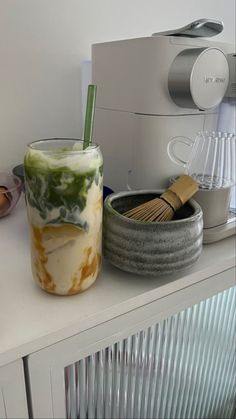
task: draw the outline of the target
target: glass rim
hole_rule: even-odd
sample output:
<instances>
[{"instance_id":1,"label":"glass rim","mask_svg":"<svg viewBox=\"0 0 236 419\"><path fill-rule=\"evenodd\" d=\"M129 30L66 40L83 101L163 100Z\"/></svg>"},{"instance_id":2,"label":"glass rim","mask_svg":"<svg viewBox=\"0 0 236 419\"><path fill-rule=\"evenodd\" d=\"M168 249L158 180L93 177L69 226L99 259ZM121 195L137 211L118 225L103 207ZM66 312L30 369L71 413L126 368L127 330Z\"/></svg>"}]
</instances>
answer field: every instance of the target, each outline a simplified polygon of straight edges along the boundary
<instances>
[{"instance_id":1,"label":"glass rim","mask_svg":"<svg viewBox=\"0 0 236 419\"><path fill-rule=\"evenodd\" d=\"M197 137L201 135L202 136L211 136L214 140L214 137L219 137L226 138L224 137L231 138L235 137L235 133L231 132L223 131L205 130L201 130L197 132Z\"/></svg>"},{"instance_id":2,"label":"glass rim","mask_svg":"<svg viewBox=\"0 0 236 419\"><path fill-rule=\"evenodd\" d=\"M1 191L1 194L5 194L13 192L17 189L22 186L23 182L22 181L19 177L14 174L8 173L0 172L0 177L3 176L5 176L9 178L15 182L15 185L10 187L9 188L8 186L6 191Z\"/></svg>"},{"instance_id":3,"label":"glass rim","mask_svg":"<svg viewBox=\"0 0 236 419\"><path fill-rule=\"evenodd\" d=\"M34 147L35 146L42 144L52 142L56 142L55 143L59 141L63 142L70 141L74 143L82 144L85 142L82 140L77 138L61 137L55 137L53 138L48 138L36 140L31 142L27 144L27 146L30 150L34 150L43 152L48 153L55 153L56 149L57 148L46 149ZM90 152L96 150L100 149L99 145L93 142L87 147L87 148L79 150L77 149L73 150L73 149L69 150L65 150L66 155L67 154L74 154Z\"/></svg>"}]
</instances>

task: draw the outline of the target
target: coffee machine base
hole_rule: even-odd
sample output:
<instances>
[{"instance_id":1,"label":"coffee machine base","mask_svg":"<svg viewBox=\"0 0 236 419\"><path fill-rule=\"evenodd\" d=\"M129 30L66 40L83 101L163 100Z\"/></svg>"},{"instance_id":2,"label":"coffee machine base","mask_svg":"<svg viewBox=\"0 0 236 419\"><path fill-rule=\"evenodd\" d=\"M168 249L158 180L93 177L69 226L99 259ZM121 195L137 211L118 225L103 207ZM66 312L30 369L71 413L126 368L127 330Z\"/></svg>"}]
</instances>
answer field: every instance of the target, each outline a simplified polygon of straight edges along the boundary
<instances>
[{"instance_id":1,"label":"coffee machine base","mask_svg":"<svg viewBox=\"0 0 236 419\"><path fill-rule=\"evenodd\" d=\"M203 232L203 243L205 244L209 244L223 239L236 234L236 210L234 209L230 209L229 212L229 216L227 222L221 225L209 228L204 229Z\"/></svg>"}]
</instances>

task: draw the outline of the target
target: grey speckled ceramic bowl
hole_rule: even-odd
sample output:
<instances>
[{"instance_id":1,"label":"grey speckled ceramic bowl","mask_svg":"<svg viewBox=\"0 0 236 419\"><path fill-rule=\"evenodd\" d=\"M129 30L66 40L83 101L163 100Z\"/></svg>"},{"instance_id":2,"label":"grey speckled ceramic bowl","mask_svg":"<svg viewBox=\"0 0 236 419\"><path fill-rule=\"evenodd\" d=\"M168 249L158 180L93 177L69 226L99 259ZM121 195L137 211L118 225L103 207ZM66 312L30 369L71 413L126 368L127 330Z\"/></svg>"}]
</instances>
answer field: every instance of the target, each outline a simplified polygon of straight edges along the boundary
<instances>
[{"instance_id":1,"label":"grey speckled ceramic bowl","mask_svg":"<svg viewBox=\"0 0 236 419\"><path fill-rule=\"evenodd\" d=\"M115 266L125 271L143 275L158 275L168 274L186 269L194 264L200 256L202 248L203 226L203 219L201 207L192 199L176 212L175 217L172 221L166 222L158 222L148 223L131 220L121 214L126 211L148 200L158 196L164 191L142 190L140 191L131 191L115 193L107 197L104 204L103 247L104 256Z\"/></svg>"}]
</instances>

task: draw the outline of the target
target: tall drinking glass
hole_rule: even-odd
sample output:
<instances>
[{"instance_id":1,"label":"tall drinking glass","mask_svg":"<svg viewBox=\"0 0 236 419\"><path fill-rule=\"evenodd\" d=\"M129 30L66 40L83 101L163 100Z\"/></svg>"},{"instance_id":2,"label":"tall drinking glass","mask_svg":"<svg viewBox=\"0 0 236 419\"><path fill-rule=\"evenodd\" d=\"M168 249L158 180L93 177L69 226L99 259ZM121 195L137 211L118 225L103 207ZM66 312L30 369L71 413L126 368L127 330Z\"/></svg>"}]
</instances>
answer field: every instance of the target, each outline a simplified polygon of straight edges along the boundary
<instances>
[{"instance_id":1,"label":"tall drinking glass","mask_svg":"<svg viewBox=\"0 0 236 419\"><path fill-rule=\"evenodd\" d=\"M90 287L96 279L100 269L101 261L102 213L102 185L103 161L99 146L94 144L83 150L83 141L71 139L49 139L34 142L28 145L24 163L26 186L26 196L28 217L31 233L31 260L33 276L38 285L49 293L61 295L72 295L83 291Z\"/></svg>"}]
</instances>

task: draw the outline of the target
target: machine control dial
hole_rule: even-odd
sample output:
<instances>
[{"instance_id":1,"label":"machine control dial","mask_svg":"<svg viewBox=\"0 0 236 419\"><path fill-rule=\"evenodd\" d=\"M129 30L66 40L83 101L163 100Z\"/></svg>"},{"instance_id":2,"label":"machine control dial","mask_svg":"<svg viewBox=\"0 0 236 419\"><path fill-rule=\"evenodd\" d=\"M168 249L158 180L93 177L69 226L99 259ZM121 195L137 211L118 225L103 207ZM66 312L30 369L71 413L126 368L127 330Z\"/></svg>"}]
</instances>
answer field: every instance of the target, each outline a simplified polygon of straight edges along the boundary
<instances>
[{"instance_id":1,"label":"machine control dial","mask_svg":"<svg viewBox=\"0 0 236 419\"><path fill-rule=\"evenodd\" d=\"M229 68L227 60L223 52L217 48L211 47L209 48L192 48L184 50L176 56L171 66L168 79L168 88L173 101L180 107L189 108L197 108L201 110L209 110L214 108L220 104L226 92L229 81Z\"/></svg>"}]
</instances>

